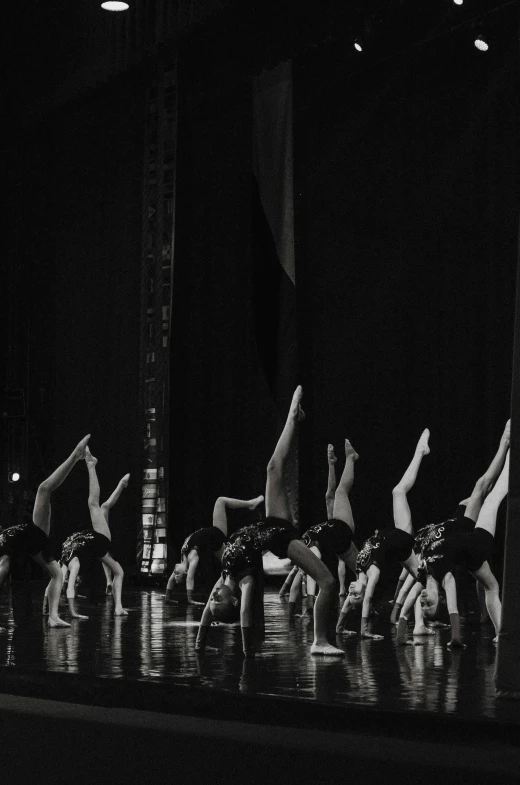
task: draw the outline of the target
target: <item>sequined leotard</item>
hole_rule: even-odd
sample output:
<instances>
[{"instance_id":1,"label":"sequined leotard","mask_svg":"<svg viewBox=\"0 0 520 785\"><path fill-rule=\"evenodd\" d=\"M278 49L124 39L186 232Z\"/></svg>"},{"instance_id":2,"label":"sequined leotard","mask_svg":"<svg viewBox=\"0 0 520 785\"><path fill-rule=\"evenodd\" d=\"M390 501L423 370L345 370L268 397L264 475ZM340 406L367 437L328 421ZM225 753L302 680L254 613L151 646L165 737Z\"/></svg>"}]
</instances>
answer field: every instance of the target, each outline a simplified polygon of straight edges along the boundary
<instances>
[{"instance_id":1,"label":"sequined leotard","mask_svg":"<svg viewBox=\"0 0 520 785\"><path fill-rule=\"evenodd\" d=\"M300 539L297 529L288 521L268 516L266 520L244 527L233 534L226 545L222 557L223 575L228 575L238 581L247 574L251 574L262 566L262 553L268 550L280 558L286 558L288 546L293 539Z\"/></svg>"},{"instance_id":2,"label":"sequined leotard","mask_svg":"<svg viewBox=\"0 0 520 785\"><path fill-rule=\"evenodd\" d=\"M79 557L81 571L85 571L89 570L96 559L100 559L108 553L111 547L111 541L104 535L103 535L91 529L77 532L67 538L63 544L61 556L61 562L67 566L74 557Z\"/></svg>"},{"instance_id":3,"label":"sequined leotard","mask_svg":"<svg viewBox=\"0 0 520 785\"><path fill-rule=\"evenodd\" d=\"M406 561L412 553L414 538L409 534L400 529L390 528L376 531L373 535L366 540L358 554L356 562L356 573L366 573L370 566L375 563L381 571L387 566Z\"/></svg>"}]
</instances>

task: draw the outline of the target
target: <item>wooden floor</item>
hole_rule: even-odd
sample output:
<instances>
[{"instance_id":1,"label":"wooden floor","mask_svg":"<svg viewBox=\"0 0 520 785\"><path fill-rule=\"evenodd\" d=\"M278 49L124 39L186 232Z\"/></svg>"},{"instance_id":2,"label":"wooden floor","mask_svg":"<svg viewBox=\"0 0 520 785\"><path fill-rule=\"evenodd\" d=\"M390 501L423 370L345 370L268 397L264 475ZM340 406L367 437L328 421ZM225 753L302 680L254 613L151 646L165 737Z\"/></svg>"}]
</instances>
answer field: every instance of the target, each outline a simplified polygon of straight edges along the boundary
<instances>
[{"instance_id":1,"label":"wooden floor","mask_svg":"<svg viewBox=\"0 0 520 785\"><path fill-rule=\"evenodd\" d=\"M303 706L310 704L339 708L374 710L407 716L449 717L468 722L520 724L520 704L495 698L493 678L496 648L492 641L492 628L471 618L465 619L463 631L467 649L453 652L447 648L449 630L438 630L434 636L417 640L423 645L396 647L394 631L382 612L376 630L384 635L384 641L373 641L339 636L335 641L345 652L344 658L312 657L309 652L312 639L312 621L299 617L289 620L287 603L279 599L276 586L266 587L265 602L266 634L253 661L242 658L239 626L220 625L212 628L207 653L202 657L195 654L194 645L202 608L165 604L161 589L124 586L124 603L129 611L128 617L113 617L113 598L101 596L95 605L79 598L77 607L90 618L85 621L74 620L68 629L49 629L39 610L43 585L33 581L31 620L14 627L8 592L1 594L0 619L8 630L0 635L0 664L3 678L11 683L18 676L43 684L51 674L71 675L83 679L103 679L105 684L120 679L123 683L158 684L240 695L283 698L287 715L299 715ZM331 640L334 640L334 617L331 613ZM61 612L64 619L68 618L65 601Z\"/></svg>"}]
</instances>

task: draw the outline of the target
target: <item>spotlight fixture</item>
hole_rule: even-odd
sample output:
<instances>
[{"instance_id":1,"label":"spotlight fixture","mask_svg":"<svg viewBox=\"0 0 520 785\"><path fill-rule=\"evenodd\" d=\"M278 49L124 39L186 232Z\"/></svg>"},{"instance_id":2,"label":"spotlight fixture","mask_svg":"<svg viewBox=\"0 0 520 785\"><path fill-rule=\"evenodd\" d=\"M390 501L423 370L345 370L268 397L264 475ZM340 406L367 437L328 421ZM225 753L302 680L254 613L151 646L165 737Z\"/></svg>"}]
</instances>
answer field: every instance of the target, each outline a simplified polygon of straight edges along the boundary
<instances>
[{"instance_id":1,"label":"spotlight fixture","mask_svg":"<svg viewBox=\"0 0 520 785\"><path fill-rule=\"evenodd\" d=\"M460 6L463 4L463 0L453 0L454 4Z\"/></svg>"},{"instance_id":2,"label":"spotlight fixture","mask_svg":"<svg viewBox=\"0 0 520 785\"><path fill-rule=\"evenodd\" d=\"M101 3L101 8L108 11L112 11L116 12L125 11L129 9L129 4L125 2L121 2L118 0L109 0Z\"/></svg>"},{"instance_id":3,"label":"spotlight fixture","mask_svg":"<svg viewBox=\"0 0 520 785\"><path fill-rule=\"evenodd\" d=\"M474 41L474 46L480 51L484 52L488 51L489 47L488 43L486 41L483 37L482 35L478 35L478 36Z\"/></svg>"},{"instance_id":4,"label":"spotlight fixture","mask_svg":"<svg viewBox=\"0 0 520 785\"><path fill-rule=\"evenodd\" d=\"M19 481L20 479L20 475L18 472L14 471L15 472L9 472L8 475L8 480L10 483L14 483Z\"/></svg>"},{"instance_id":5,"label":"spotlight fixture","mask_svg":"<svg viewBox=\"0 0 520 785\"><path fill-rule=\"evenodd\" d=\"M357 38L354 42L354 47L356 51L361 53L363 50L363 43L361 39Z\"/></svg>"}]
</instances>

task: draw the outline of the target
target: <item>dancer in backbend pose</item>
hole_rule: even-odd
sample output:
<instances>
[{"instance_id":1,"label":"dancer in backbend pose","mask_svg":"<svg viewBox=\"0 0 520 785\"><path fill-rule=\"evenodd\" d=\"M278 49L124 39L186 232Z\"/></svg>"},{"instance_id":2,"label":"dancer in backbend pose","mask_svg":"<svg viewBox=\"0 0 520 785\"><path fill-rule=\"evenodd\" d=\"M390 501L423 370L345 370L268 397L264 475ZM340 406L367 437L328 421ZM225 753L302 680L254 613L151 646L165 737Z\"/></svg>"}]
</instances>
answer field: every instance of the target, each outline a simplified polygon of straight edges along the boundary
<instances>
[{"instance_id":1,"label":"dancer in backbend pose","mask_svg":"<svg viewBox=\"0 0 520 785\"><path fill-rule=\"evenodd\" d=\"M345 465L340 481L331 499L330 491L336 484L331 484L329 471L329 484L326 498L329 517L327 521L311 527L304 533L302 538L304 542L320 560L325 552L336 555L340 564L347 565L354 575L356 574L356 562L358 551L352 540L355 529L351 506L348 495L354 481L354 465L359 456L352 446L349 440L345 440ZM316 582L309 575L307 581L307 597L304 603L306 611L310 613L315 602ZM295 577L291 589L289 601L290 609L294 608L302 578L301 571L299 575ZM329 469L331 465L330 456L333 452L333 446L328 445Z\"/></svg>"},{"instance_id":2,"label":"dancer in backbend pose","mask_svg":"<svg viewBox=\"0 0 520 785\"><path fill-rule=\"evenodd\" d=\"M10 559L15 553L28 554L51 575L51 579L48 588L49 617L48 622L49 627L66 627L71 626L59 617L58 608L63 579L59 564L50 554L48 547L51 519L51 494L61 485L76 463L86 457L87 445L90 435L86 435L79 443L71 454L38 488L32 515L32 521L4 530L0 536L0 586L3 584L10 570Z\"/></svg>"},{"instance_id":3,"label":"dancer in backbend pose","mask_svg":"<svg viewBox=\"0 0 520 785\"><path fill-rule=\"evenodd\" d=\"M450 647L462 647L457 599L457 593L454 571L457 566L466 568L484 588L486 606L497 636L500 628L501 606L497 581L489 566L489 559L493 551L498 508L507 493L509 473L509 422L503 434L498 452L486 474L477 481L471 497L459 505L456 516L440 524L432 524L419 532L422 544L422 563L418 581L409 593L401 611L398 627L398 644L406 644L407 619L418 596L425 619L436 619L440 604L446 603L451 625ZM489 491L500 471L494 487Z\"/></svg>"},{"instance_id":4,"label":"dancer in backbend pose","mask_svg":"<svg viewBox=\"0 0 520 785\"><path fill-rule=\"evenodd\" d=\"M382 569L393 564L400 563L412 574L417 574L418 561L413 549L414 539L411 514L406 495L414 485L423 457L431 452L428 443L430 433L426 428L420 437L412 460L401 480L393 490L393 512L395 528L378 531L365 542L358 555L356 569L359 578L350 584L349 591L338 620L336 631L353 634L344 628L345 618L351 608L362 606L361 637L367 638L382 639L383 636L371 634L368 629L372 598Z\"/></svg>"},{"instance_id":5,"label":"dancer in backbend pose","mask_svg":"<svg viewBox=\"0 0 520 785\"><path fill-rule=\"evenodd\" d=\"M244 655L249 656L253 654L251 637L253 624L252 601L255 586L254 573L262 566L262 551L269 550L280 558L288 558L316 581L320 589L315 608L314 625L314 641L311 647L311 654L317 655L321 654L343 656L343 651L329 644L326 636L327 618L334 587L333 576L323 563L306 547L292 524L289 500L284 482L284 466L294 441L298 422L303 416L300 404L302 390L299 385L294 394L286 423L267 467L266 498L266 520L243 528L234 534L226 546L222 558L222 575L213 590L203 613L197 637L196 650L203 650L212 620L229 621L239 611ZM240 602L238 598L238 588L241 592Z\"/></svg>"},{"instance_id":6,"label":"dancer in backbend pose","mask_svg":"<svg viewBox=\"0 0 520 785\"><path fill-rule=\"evenodd\" d=\"M330 521L333 517L334 500L336 488L336 479L335 466L337 459L334 453L334 447L330 443L327 448L328 474L328 482L325 496L327 516L327 521ZM282 597L290 593L291 587L296 576L300 573L299 582L304 584L304 577L296 566L293 565L279 592L279 596ZM338 575L340 586L340 596L345 595L345 565L342 560L338 560Z\"/></svg>"},{"instance_id":7,"label":"dancer in backbend pose","mask_svg":"<svg viewBox=\"0 0 520 785\"><path fill-rule=\"evenodd\" d=\"M126 615L126 611L121 607L121 591L123 571L120 565L110 555L111 536L108 524L110 511L120 497L123 490L128 487L130 475L126 474L119 482L113 493L103 504L99 505L99 485L95 468L97 461L87 448L85 457L89 471L89 507L94 528L73 533L63 543L60 561L64 577L67 576L67 587L66 592L69 609L72 617L78 619L87 619L88 617L78 613L75 604L76 588L80 571L85 575L90 571L97 560L101 560L103 565L109 570L110 575L114 574L114 581L117 574L110 565L117 564L122 575L119 584L119 606L116 592L114 592L116 600L116 615ZM47 589L44 599L44 614L46 610ZM100 510L105 523L104 527L98 510ZM93 472L90 468L89 462L93 467ZM103 560L107 555L109 561Z\"/></svg>"},{"instance_id":8,"label":"dancer in backbend pose","mask_svg":"<svg viewBox=\"0 0 520 785\"><path fill-rule=\"evenodd\" d=\"M62 551L62 563L67 565L69 570L67 597L70 612L73 618L83 619L88 618L77 613L74 600L75 594L75 583L80 567L89 567L95 559L99 559L110 568L113 574L114 615L119 616L128 615L127 611L122 607L121 596L124 572L120 564L110 556L111 536L105 511L100 503L100 488L96 470L97 458L91 455L88 446L85 450L85 459L89 476L89 492L88 503L93 529L75 533L65 541ZM129 475L125 475L108 501L109 505L108 510L118 499L123 489L128 485Z\"/></svg>"},{"instance_id":9,"label":"dancer in backbend pose","mask_svg":"<svg viewBox=\"0 0 520 785\"><path fill-rule=\"evenodd\" d=\"M201 553L212 553L220 563L228 534L227 509L244 509L255 510L264 500L263 495L250 500L243 500L226 497L219 497L215 503L213 513L213 526L199 529L189 535L186 539L181 549L181 562L175 565L166 587L165 602L171 602L175 585L186 581L188 604L193 605L205 604L193 601L193 594L195 583L195 576Z\"/></svg>"}]
</instances>

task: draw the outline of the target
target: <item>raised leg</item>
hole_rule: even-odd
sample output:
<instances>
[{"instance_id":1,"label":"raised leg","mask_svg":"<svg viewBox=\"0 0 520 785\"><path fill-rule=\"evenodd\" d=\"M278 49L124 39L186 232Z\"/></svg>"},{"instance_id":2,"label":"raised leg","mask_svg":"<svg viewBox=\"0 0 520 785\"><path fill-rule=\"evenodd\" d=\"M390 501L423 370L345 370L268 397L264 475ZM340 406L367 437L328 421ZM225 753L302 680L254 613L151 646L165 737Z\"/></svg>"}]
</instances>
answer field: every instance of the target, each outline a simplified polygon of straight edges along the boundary
<instances>
[{"instance_id":1,"label":"raised leg","mask_svg":"<svg viewBox=\"0 0 520 785\"><path fill-rule=\"evenodd\" d=\"M302 389L299 385L294 393L286 423L267 467L266 491L265 495L267 516L276 517L290 521L292 517L289 501L284 483L283 470L295 438L297 424L303 415L300 405L302 394Z\"/></svg>"},{"instance_id":2,"label":"raised leg","mask_svg":"<svg viewBox=\"0 0 520 785\"><path fill-rule=\"evenodd\" d=\"M334 452L334 448L332 444L328 444L327 449L328 473L328 477L327 490L325 496L327 515L327 519L331 519L333 516L334 501L336 489L336 477L335 466L337 459Z\"/></svg>"},{"instance_id":3,"label":"raised leg","mask_svg":"<svg viewBox=\"0 0 520 785\"><path fill-rule=\"evenodd\" d=\"M221 530L227 538L228 530L228 526L226 509L246 509L253 510L264 501L264 497L261 495L253 499L247 500L242 500L229 497L218 497L215 503L213 513L213 525Z\"/></svg>"},{"instance_id":4,"label":"raised leg","mask_svg":"<svg viewBox=\"0 0 520 785\"><path fill-rule=\"evenodd\" d=\"M89 478L89 491L88 504L92 525L95 531L111 539L111 535L107 520L100 505L100 488L96 470L97 459L91 454L89 448L85 447L85 460L87 467Z\"/></svg>"},{"instance_id":5,"label":"raised leg","mask_svg":"<svg viewBox=\"0 0 520 785\"><path fill-rule=\"evenodd\" d=\"M111 495L101 506L103 512L108 524L109 513L112 507L116 504L119 499L121 495L123 490L128 487L130 476L128 472L119 482L115 489Z\"/></svg>"},{"instance_id":6,"label":"raised leg","mask_svg":"<svg viewBox=\"0 0 520 785\"><path fill-rule=\"evenodd\" d=\"M354 481L354 466L355 462L359 457L347 438L345 441L345 464L340 481L336 490L333 509L333 517L341 520L347 523L354 533L355 527L352 511L348 495Z\"/></svg>"},{"instance_id":7,"label":"raised leg","mask_svg":"<svg viewBox=\"0 0 520 785\"><path fill-rule=\"evenodd\" d=\"M407 494L411 489L415 483L420 465L424 456L431 452L428 443L430 432L426 428L421 435L419 440L412 460L400 481L393 490L393 510L395 527L413 535L413 531L411 514L407 499Z\"/></svg>"},{"instance_id":8,"label":"raised leg","mask_svg":"<svg viewBox=\"0 0 520 785\"><path fill-rule=\"evenodd\" d=\"M124 571L120 564L116 561L108 554L104 555L101 561L111 569L114 576L113 583L113 593L115 606L114 609L114 615L119 616L128 615L128 611L123 608L121 600Z\"/></svg>"},{"instance_id":9,"label":"raised leg","mask_svg":"<svg viewBox=\"0 0 520 785\"><path fill-rule=\"evenodd\" d=\"M301 540L294 540L289 543L288 557L308 575L316 581L320 589L315 606L314 619L314 641L311 648L311 654L317 655L319 654L337 656L344 656L344 651L329 644L327 637L327 631L328 615L334 592L334 578L327 568Z\"/></svg>"},{"instance_id":10,"label":"raised leg","mask_svg":"<svg viewBox=\"0 0 520 785\"><path fill-rule=\"evenodd\" d=\"M484 501L476 523L476 528L481 528L487 531L494 537L495 535L497 515L499 507L508 492L509 476L509 452L508 450L503 467L495 485Z\"/></svg>"},{"instance_id":11,"label":"raised leg","mask_svg":"<svg viewBox=\"0 0 520 785\"><path fill-rule=\"evenodd\" d=\"M40 484L36 496L33 512L33 520L34 524L43 530L48 536L50 531L51 507L51 494L61 485L77 462L85 457L85 451L90 435L90 433L80 441L71 454L49 477Z\"/></svg>"}]
</instances>

